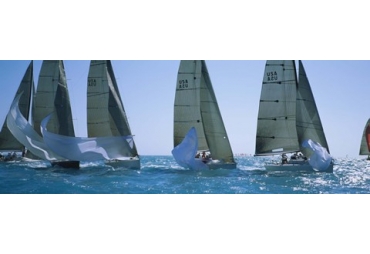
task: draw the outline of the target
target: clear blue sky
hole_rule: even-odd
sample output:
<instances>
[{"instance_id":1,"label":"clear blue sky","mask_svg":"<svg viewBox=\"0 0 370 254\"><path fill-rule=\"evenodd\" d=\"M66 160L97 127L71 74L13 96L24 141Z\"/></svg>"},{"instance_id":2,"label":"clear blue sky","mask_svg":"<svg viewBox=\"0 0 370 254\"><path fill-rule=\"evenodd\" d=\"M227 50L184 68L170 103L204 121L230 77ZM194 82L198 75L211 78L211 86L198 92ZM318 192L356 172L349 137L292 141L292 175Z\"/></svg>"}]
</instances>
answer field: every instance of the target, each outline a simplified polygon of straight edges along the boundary
<instances>
[{"instance_id":1,"label":"clear blue sky","mask_svg":"<svg viewBox=\"0 0 370 254\"><path fill-rule=\"evenodd\" d=\"M170 155L173 147L173 109L177 72L180 60L113 60L113 65L123 102L140 155ZM323 61L302 60L304 65L314 94L331 152L334 157L341 157L346 156L357 157L362 133L365 124L370 115L369 105L370 83L369 75L370 71L370 61ZM254 154L258 106L265 60L208 60L206 62L231 144L234 153ZM80 136L86 136L86 86L89 61L74 60L64 61L72 108L76 134ZM2 122L30 60L0 61L0 99L2 107L0 114L0 121ZM38 75L41 65L41 60L35 60L34 65L35 84L37 84Z\"/></svg>"}]
</instances>

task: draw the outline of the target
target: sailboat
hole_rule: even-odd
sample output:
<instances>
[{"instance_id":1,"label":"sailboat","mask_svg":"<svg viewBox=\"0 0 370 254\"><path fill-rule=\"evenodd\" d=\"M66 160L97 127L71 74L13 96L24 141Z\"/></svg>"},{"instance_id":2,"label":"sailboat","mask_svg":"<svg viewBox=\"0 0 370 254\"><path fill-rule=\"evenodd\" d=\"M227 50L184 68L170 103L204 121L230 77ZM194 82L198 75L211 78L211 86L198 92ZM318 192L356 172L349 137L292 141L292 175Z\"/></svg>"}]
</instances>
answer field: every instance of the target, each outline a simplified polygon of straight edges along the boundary
<instances>
[{"instance_id":1,"label":"sailboat","mask_svg":"<svg viewBox=\"0 0 370 254\"><path fill-rule=\"evenodd\" d=\"M270 171L316 171L333 172L333 165L325 135L311 88L305 71L302 62L299 60L299 82L297 79L296 69L294 60L268 60L266 63L259 106L256 140L256 145L255 156L266 156L280 154L284 157L281 163L269 163L265 165L266 170ZM290 161L287 160L287 153L294 153Z\"/></svg>"},{"instance_id":2,"label":"sailboat","mask_svg":"<svg viewBox=\"0 0 370 254\"><path fill-rule=\"evenodd\" d=\"M108 160L104 163L117 167L123 166L122 167L134 169L140 169L140 160L127 117L118 88L112 65L110 60L92 60L90 63L87 86L87 121L88 137L125 137L124 147L122 147L120 153L125 156L119 158Z\"/></svg>"},{"instance_id":3,"label":"sailboat","mask_svg":"<svg viewBox=\"0 0 370 254\"><path fill-rule=\"evenodd\" d=\"M174 108L174 147L172 154L179 165L187 168L196 169L214 169L219 168L232 169L236 168L236 164L219 108L206 65L205 60L182 60L178 70Z\"/></svg>"},{"instance_id":4,"label":"sailboat","mask_svg":"<svg viewBox=\"0 0 370 254\"><path fill-rule=\"evenodd\" d=\"M105 160L106 163L115 167L122 167L136 169L140 169L140 162L127 120L124 111L122 102L119 95L112 68L110 61L91 61L90 77L88 79L88 84L93 84L94 89L88 89L88 116L90 116L89 123L98 128L96 129L92 128L95 136L83 137L68 136L49 129L49 122L58 115L55 111L48 114L41 122L40 126L41 128L42 140L36 140L40 139L40 135L29 134L37 143L31 147L36 146L41 149L35 150L41 158L40 150L47 150L51 151L53 156L57 155L70 161L96 161ZM21 122L17 125L26 125ZM107 132L108 128L112 132ZM91 97L97 101L91 100ZM13 115L17 115L16 111ZM12 118L18 119L16 116ZM111 119L114 122L110 123Z\"/></svg>"},{"instance_id":5,"label":"sailboat","mask_svg":"<svg viewBox=\"0 0 370 254\"><path fill-rule=\"evenodd\" d=\"M33 65L33 61L31 61L25 73L19 86L13 101L15 100L18 95L22 94L24 95L20 98L19 105L19 109L21 114L28 120L29 120L30 107L31 103L31 97L34 93ZM15 152L21 152L22 156L26 153L24 145L19 142L11 133L5 120L0 133L0 151L7 152L9 153L5 156L1 156L0 161L12 161L18 159Z\"/></svg>"},{"instance_id":6,"label":"sailboat","mask_svg":"<svg viewBox=\"0 0 370 254\"><path fill-rule=\"evenodd\" d=\"M367 160L370 160L370 120L369 118L364 128L363 134L362 137L360 146L360 150L359 155L368 155Z\"/></svg>"},{"instance_id":7,"label":"sailboat","mask_svg":"<svg viewBox=\"0 0 370 254\"><path fill-rule=\"evenodd\" d=\"M52 113L55 113L50 120L48 126L53 132L69 136L74 136L74 132L72 116L68 91L63 61L59 60L48 60L43 62L40 72L36 94L34 95L31 112L32 114L33 126L28 122L19 111L18 101L20 98L20 94L13 103L10 111L7 117L7 125L12 133L17 139L21 143L26 147L28 151L26 155L27 158L39 160L49 160L52 166L57 165L67 168L79 168L79 161L70 161L57 154L53 153L45 143L42 136L40 126L43 119Z\"/></svg>"},{"instance_id":8,"label":"sailboat","mask_svg":"<svg viewBox=\"0 0 370 254\"><path fill-rule=\"evenodd\" d=\"M73 137L75 136L69 95L64 65L63 60L44 60L42 64L39 76L38 83L32 110L32 118L34 123L34 127L37 133L42 136L40 128L41 122L46 116L55 111L48 124L48 128L51 132ZM61 160L51 161L51 165L57 165L68 168L79 168L79 161Z\"/></svg>"}]
</instances>

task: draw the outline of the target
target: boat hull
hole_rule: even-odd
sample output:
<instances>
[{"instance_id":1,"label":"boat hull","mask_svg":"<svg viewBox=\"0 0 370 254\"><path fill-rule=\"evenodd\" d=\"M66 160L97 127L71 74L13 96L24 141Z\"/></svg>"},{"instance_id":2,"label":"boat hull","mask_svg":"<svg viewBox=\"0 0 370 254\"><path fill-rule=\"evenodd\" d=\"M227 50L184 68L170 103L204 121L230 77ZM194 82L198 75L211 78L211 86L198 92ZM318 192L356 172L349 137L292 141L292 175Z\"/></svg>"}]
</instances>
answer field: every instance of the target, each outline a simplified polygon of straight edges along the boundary
<instances>
[{"instance_id":1,"label":"boat hull","mask_svg":"<svg viewBox=\"0 0 370 254\"><path fill-rule=\"evenodd\" d=\"M333 173L333 168L334 164L332 162L329 166L325 171L318 171L314 169L313 168L308 162L304 163L297 163L277 164L266 164L265 167L267 171L272 171L272 172L276 171L285 172L322 172Z\"/></svg>"},{"instance_id":2,"label":"boat hull","mask_svg":"<svg viewBox=\"0 0 370 254\"><path fill-rule=\"evenodd\" d=\"M140 169L141 165L140 164L140 159L134 158L135 159L115 160L107 160L106 159L105 164L111 166L115 168L124 167L122 168L133 169Z\"/></svg>"}]
</instances>

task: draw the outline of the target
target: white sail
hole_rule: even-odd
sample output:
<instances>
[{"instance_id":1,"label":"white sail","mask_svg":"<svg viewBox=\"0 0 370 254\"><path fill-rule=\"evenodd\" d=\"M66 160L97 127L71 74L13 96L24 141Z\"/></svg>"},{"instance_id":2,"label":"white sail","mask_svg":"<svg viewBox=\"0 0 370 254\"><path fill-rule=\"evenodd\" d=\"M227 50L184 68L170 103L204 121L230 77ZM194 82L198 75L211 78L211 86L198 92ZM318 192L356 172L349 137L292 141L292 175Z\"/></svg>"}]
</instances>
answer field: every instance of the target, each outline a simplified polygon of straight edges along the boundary
<instances>
[{"instance_id":1,"label":"white sail","mask_svg":"<svg viewBox=\"0 0 370 254\"><path fill-rule=\"evenodd\" d=\"M87 117L88 137L131 136L132 135L127 118L120 95L110 60L93 60L90 64L88 77L87 100ZM126 154L130 157L134 157L138 155L135 143L131 139L131 145L130 149L126 148L120 152Z\"/></svg>"},{"instance_id":2,"label":"white sail","mask_svg":"<svg viewBox=\"0 0 370 254\"><path fill-rule=\"evenodd\" d=\"M305 71L303 65L301 61L299 61L299 79L297 93L297 128L298 140L300 145L300 150L308 157L312 154L311 150L306 148L302 146L304 140L310 139L318 143L329 151L328 146L319 114L312 91Z\"/></svg>"},{"instance_id":3,"label":"white sail","mask_svg":"<svg viewBox=\"0 0 370 254\"><path fill-rule=\"evenodd\" d=\"M19 104L19 110L26 120L28 120L29 116L31 101L31 96L33 95L34 91L33 68L33 61L31 61L27 69L19 86L13 101L18 95L23 93L23 96L20 97ZM0 150L11 150L24 151L24 145L19 142L11 133L8 128L5 120L0 133Z\"/></svg>"},{"instance_id":4,"label":"white sail","mask_svg":"<svg viewBox=\"0 0 370 254\"><path fill-rule=\"evenodd\" d=\"M370 155L370 120L369 118L364 128L363 134L361 139L360 150L359 155Z\"/></svg>"},{"instance_id":5,"label":"white sail","mask_svg":"<svg viewBox=\"0 0 370 254\"><path fill-rule=\"evenodd\" d=\"M90 161L119 159L121 158L130 156L130 153L122 153L122 151L130 151L131 148L129 142L131 142L133 138L132 136L120 136L98 137L94 138L76 137L72 137L55 134L47 131L46 127L51 115L49 115L41 122L41 130L45 144L55 153L69 160L82 161Z\"/></svg>"},{"instance_id":6,"label":"white sail","mask_svg":"<svg viewBox=\"0 0 370 254\"><path fill-rule=\"evenodd\" d=\"M7 116L7 126L11 132L13 136L31 152L36 156L42 159L52 161L59 160L63 160L65 159L53 153L44 142L43 138L36 132L31 124L27 121L19 110L18 103L22 94L18 94L12 104L11 108Z\"/></svg>"},{"instance_id":7,"label":"white sail","mask_svg":"<svg viewBox=\"0 0 370 254\"><path fill-rule=\"evenodd\" d=\"M256 141L256 155L263 155L287 152L299 151L298 139L296 127L296 103L297 83L296 70L294 60L268 60L266 63L259 106Z\"/></svg>"},{"instance_id":8,"label":"white sail","mask_svg":"<svg viewBox=\"0 0 370 254\"><path fill-rule=\"evenodd\" d=\"M176 161L179 165L185 168L195 169L206 169L208 168L206 164L201 161L203 160L197 159L195 158L198 148L198 139L195 127L192 127L185 136L185 137L182 142L178 145L172 150L172 154Z\"/></svg>"},{"instance_id":9,"label":"white sail","mask_svg":"<svg viewBox=\"0 0 370 254\"><path fill-rule=\"evenodd\" d=\"M174 106L174 147L177 147L183 141L190 129L195 128L197 135L198 151L209 151L213 160L218 160L231 165L235 165L233 155L230 144L217 102L215 95L205 62L200 60L181 60L178 73Z\"/></svg>"},{"instance_id":10,"label":"white sail","mask_svg":"<svg viewBox=\"0 0 370 254\"><path fill-rule=\"evenodd\" d=\"M326 171L331 165L333 159L332 158L325 148L323 147L318 143L309 139L304 141L303 140L302 146L305 148L311 149L312 150L312 154L309 159L309 163L313 168L314 170L319 171Z\"/></svg>"}]
</instances>

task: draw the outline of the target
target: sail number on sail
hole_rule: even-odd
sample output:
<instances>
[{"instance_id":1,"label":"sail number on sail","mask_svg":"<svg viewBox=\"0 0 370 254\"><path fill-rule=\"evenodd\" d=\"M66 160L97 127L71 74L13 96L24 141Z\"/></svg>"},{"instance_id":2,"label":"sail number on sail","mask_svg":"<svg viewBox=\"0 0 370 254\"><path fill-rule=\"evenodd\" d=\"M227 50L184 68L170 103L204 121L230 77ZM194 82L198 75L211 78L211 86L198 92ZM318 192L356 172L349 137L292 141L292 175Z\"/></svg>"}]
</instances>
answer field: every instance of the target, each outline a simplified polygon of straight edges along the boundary
<instances>
[{"instance_id":1,"label":"sail number on sail","mask_svg":"<svg viewBox=\"0 0 370 254\"><path fill-rule=\"evenodd\" d=\"M89 79L88 82L88 86L96 86L96 79Z\"/></svg>"},{"instance_id":2,"label":"sail number on sail","mask_svg":"<svg viewBox=\"0 0 370 254\"><path fill-rule=\"evenodd\" d=\"M188 80L186 79L184 80L179 80L179 89L184 89L188 88Z\"/></svg>"},{"instance_id":3,"label":"sail number on sail","mask_svg":"<svg viewBox=\"0 0 370 254\"><path fill-rule=\"evenodd\" d=\"M278 76L276 71L273 72L273 71L265 73L267 74L267 81L274 81L278 80Z\"/></svg>"}]
</instances>

